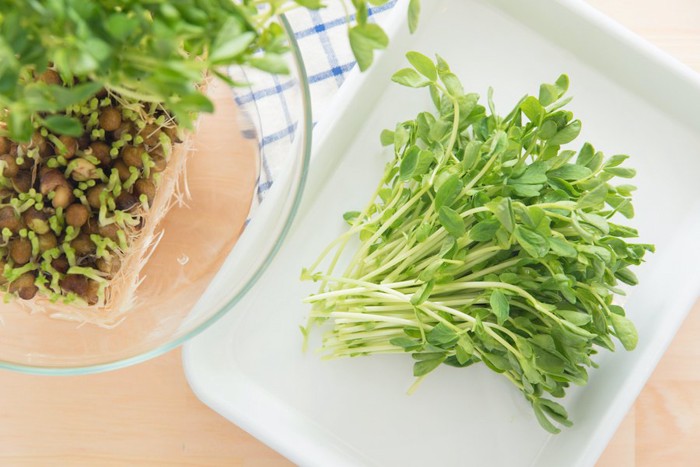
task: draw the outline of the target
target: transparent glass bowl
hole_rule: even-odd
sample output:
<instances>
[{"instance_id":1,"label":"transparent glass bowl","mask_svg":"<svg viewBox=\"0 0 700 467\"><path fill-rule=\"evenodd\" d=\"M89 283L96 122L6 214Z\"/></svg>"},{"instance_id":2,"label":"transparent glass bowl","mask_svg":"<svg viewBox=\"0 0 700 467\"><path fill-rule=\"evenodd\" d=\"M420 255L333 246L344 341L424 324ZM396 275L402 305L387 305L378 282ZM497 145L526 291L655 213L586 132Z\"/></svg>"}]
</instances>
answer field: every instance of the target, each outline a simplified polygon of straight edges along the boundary
<instances>
[{"instance_id":1,"label":"transparent glass bowl","mask_svg":"<svg viewBox=\"0 0 700 467\"><path fill-rule=\"evenodd\" d=\"M249 86L232 89L223 84L213 84L208 92L217 105L216 114L202 116L194 140L195 151L188 161L186 178L190 196L185 205L172 208L161 223L164 234L142 272L143 281L136 291L137 302L121 323L110 329L52 318L40 312L29 313L15 302L0 304L0 368L40 374L81 374L115 369L141 362L166 352L199 333L229 311L255 283L279 248L296 212L306 177L310 153L312 123L308 84L300 52L286 18L280 18L288 36L291 76L275 77L251 70L231 69L232 76Z\"/></svg>"}]
</instances>

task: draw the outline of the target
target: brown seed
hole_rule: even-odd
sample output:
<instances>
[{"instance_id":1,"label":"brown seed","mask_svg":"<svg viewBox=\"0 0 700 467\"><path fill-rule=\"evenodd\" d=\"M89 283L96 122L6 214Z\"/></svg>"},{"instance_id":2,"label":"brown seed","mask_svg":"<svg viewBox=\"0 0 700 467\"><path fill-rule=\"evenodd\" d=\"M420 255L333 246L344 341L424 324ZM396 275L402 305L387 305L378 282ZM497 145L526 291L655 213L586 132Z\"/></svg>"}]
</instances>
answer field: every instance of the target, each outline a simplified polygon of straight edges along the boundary
<instances>
[{"instance_id":1,"label":"brown seed","mask_svg":"<svg viewBox=\"0 0 700 467\"><path fill-rule=\"evenodd\" d=\"M91 138L88 134L84 134L78 138L78 145L80 149L86 149L90 146L91 142Z\"/></svg>"},{"instance_id":2,"label":"brown seed","mask_svg":"<svg viewBox=\"0 0 700 467\"><path fill-rule=\"evenodd\" d=\"M40 81L50 85L61 85L63 84L59 74L55 71L51 69L47 69L36 78Z\"/></svg>"},{"instance_id":3,"label":"brown seed","mask_svg":"<svg viewBox=\"0 0 700 467\"><path fill-rule=\"evenodd\" d=\"M52 170L56 170L45 165L41 165L39 168L39 179L41 180L46 173Z\"/></svg>"},{"instance_id":4,"label":"brown seed","mask_svg":"<svg viewBox=\"0 0 700 467\"><path fill-rule=\"evenodd\" d=\"M118 129L121 125L122 121L121 114L119 110L113 107L108 107L103 109L100 113L99 119L99 123L100 127L106 131L114 131Z\"/></svg>"},{"instance_id":5,"label":"brown seed","mask_svg":"<svg viewBox=\"0 0 700 467\"><path fill-rule=\"evenodd\" d=\"M2 175L5 177L11 178L15 176L18 172L19 168L14 157L8 154L4 154L0 156L0 161L3 161L2 168Z\"/></svg>"},{"instance_id":6,"label":"brown seed","mask_svg":"<svg viewBox=\"0 0 700 467\"><path fill-rule=\"evenodd\" d=\"M110 146L105 143L101 141L97 141L90 144L90 148L93 156L94 156L100 161L100 165L105 166L109 166L112 161L110 154Z\"/></svg>"},{"instance_id":7,"label":"brown seed","mask_svg":"<svg viewBox=\"0 0 700 467\"><path fill-rule=\"evenodd\" d=\"M44 137L37 131L35 131L32 136L31 140L30 147L38 149L41 157L49 157L52 153L52 148Z\"/></svg>"},{"instance_id":8,"label":"brown seed","mask_svg":"<svg viewBox=\"0 0 700 467\"><path fill-rule=\"evenodd\" d=\"M22 216L24 222L27 227L32 230L36 233L40 235L49 232L50 228L48 220L49 216L45 212L37 210L33 207L24 212Z\"/></svg>"},{"instance_id":9,"label":"brown seed","mask_svg":"<svg viewBox=\"0 0 700 467\"><path fill-rule=\"evenodd\" d=\"M120 229L115 223L104 226L98 226L98 233L102 236L110 239L116 242L118 241L118 233Z\"/></svg>"},{"instance_id":10,"label":"brown seed","mask_svg":"<svg viewBox=\"0 0 700 467\"><path fill-rule=\"evenodd\" d=\"M115 255L113 254L106 258L98 258L96 262L96 266L100 271L105 273L111 278L118 272L121 266L121 260Z\"/></svg>"},{"instance_id":11,"label":"brown seed","mask_svg":"<svg viewBox=\"0 0 700 467\"><path fill-rule=\"evenodd\" d=\"M123 182L127 180L130 176L131 174L127 165L121 159L117 159L113 165L113 169L117 169L119 176L120 180Z\"/></svg>"},{"instance_id":12,"label":"brown seed","mask_svg":"<svg viewBox=\"0 0 700 467\"><path fill-rule=\"evenodd\" d=\"M69 206L66 210L65 217L67 224L72 226L78 228L82 227L87 221L90 215L90 212L88 208L82 204L78 203L74 203Z\"/></svg>"},{"instance_id":13,"label":"brown seed","mask_svg":"<svg viewBox=\"0 0 700 467\"><path fill-rule=\"evenodd\" d=\"M95 305L99 302L99 298L98 294L99 290L99 283L91 279L88 279L88 285L86 293L84 299L87 301L89 305Z\"/></svg>"},{"instance_id":14,"label":"brown seed","mask_svg":"<svg viewBox=\"0 0 700 467\"><path fill-rule=\"evenodd\" d=\"M115 200L116 207L118 210L127 211L131 209L139 203L138 198L133 194L126 191L122 191L118 197Z\"/></svg>"},{"instance_id":15,"label":"brown seed","mask_svg":"<svg viewBox=\"0 0 700 467\"><path fill-rule=\"evenodd\" d=\"M65 135L61 135L59 138L60 142L65 146L65 150L59 150L57 147L57 153L64 156L66 159L70 159L74 157L78 148L78 142L75 138Z\"/></svg>"},{"instance_id":16,"label":"brown seed","mask_svg":"<svg viewBox=\"0 0 700 467\"><path fill-rule=\"evenodd\" d=\"M158 125L148 124L139 132L139 136L141 136L147 146L152 147L158 145L160 142L160 137L161 131Z\"/></svg>"},{"instance_id":17,"label":"brown seed","mask_svg":"<svg viewBox=\"0 0 700 467\"><path fill-rule=\"evenodd\" d=\"M56 247L58 245L57 238L53 232L48 232L38 236L40 253L42 253Z\"/></svg>"},{"instance_id":18,"label":"brown seed","mask_svg":"<svg viewBox=\"0 0 700 467\"><path fill-rule=\"evenodd\" d=\"M7 228L13 233L17 233L21 227L20 223L20 219L14 207L10 206L6 206L1 208L0 209L0 230Z\"/></svg>"},{"instance_id":19,"label":"brown seed","mask_svg":"<svg viewBox=\"0 0 700 467\"><path fill-rule=\"evenodd\" d=\"M151 171L156 172L156 173L164 171L167 166L167 162L165 158L163 156L155 155L151 155L151 158L154 163L154 165L151 169Z\"/></svg>"},{"instance_id":20,"label":"brown seed","mask_svg":"<svg viewBox=\"0 0 700 467\"><path fill-rule=\"evenodd\" d=\"M11 200L14 195L14 191L6 187L0 187L0 202L5 203L7 203Z\"/></svg>"},{"instance_id":21,"label":"brown seed","mask_svg":"<svg viewBox=\"0 0 700 467\"><path fill-rule=\"evenodd\" d=\"M33 272L26 272L9 284L9 289L10 293L17 293L21 299L28 300L32 299L38 291L38 288L34 282L36 278Z\"/></svg>"},{"instance_id":22,"label":"brown seed","mask_svg":"<svg viewBox=\"0 0 700 467\"><path fill-rule=\"evenodd\" d=\"M10 149L10 142L6 137L2 136L0 136L0 155L3 155L9 153Z\"/></svg>"},{"instance_id":23,"label":"brown seed","mask_svg":"<svg viewBox=\"0 0 700 467\"><path fill-rule=\"evenodd\" d=\"M99 234L99 223L97 219L93 218L89 218L85 225L81 228L81 231L87 233L88 235L95 234Z\"/></svg>"},{"instance_id":24,"label":"brown seed","mask_svg":"<svg viewBox=\"0 0 700 467\"><path fill-rule=\"evenodd\" d=\"M60 273L65 274L68 270L70 266L68 261L66 257L62 255L57 258L53 260L52 259L51 265L54 269Z\"/></svg>"},{"instance_id":25,"label":"brown seed","mask_svg":"<svg viewBox=\"0 0 700 467\"><path fill-rule=\"evenodd\" d=\"M22 158L22 162L21 164L16 161L18 160L15 161L17 164L20 170L25 169L23 170L28 170L32 168L34 166L35 162L32 158L26 155ZM24 150L26 153L27 148L23 148L23 152Z\"/></svg>"},{"instance_id":26,"label":"brown seed","mask_svg":"<svg viewBox=\"0 0 700 467\"><path fill-rule=\"evenodd\" d=\"M139 168L139 169L143 167L142 155L145 151L142 146L134 147L136 146L127 145L122 149L121 153L121 157L124 162L127 166L131 166Z\"/></svg>"},{"instance_id":27,"label":"brown seed","mask_svg":"<svg viewBox=\"0 0 700 467\"><path fill-rule=\"evenodd\" d=\"M70 245L75 251L77 256L86 256L94 254L96 251L96 246L91 240L89 235L83 232L78 235L75 239L71 241Z\"/></svg>"},{"instance_id":28,"label":"brown seed","mask_svg":"<svg viewBox=\"0 0 700 467\"><path fill-rule=\"evenodd\" d=\"M133 134L133 127L131 123L132 122L125 121L127 122L122 122L118 129L114 130L113 135L114 140L119 140L125 134Z\"/></svg>"},{"instance_id":29,"label":"brown seed","mask_svg":"<svg viewBox=\"0 0 700 467\"><path fill-rule=\"evenodd\" d=\"M69 184L65 177L63 173L57 169L49 169L41 173L40 180L40 191L42 195L46 195L51 192L55 190L58 186L69 186Z\"/></svg>"},{"instance_id":30,"label":"brown seed","mask_svg":"<svg viewBox=\"0 0 700 467\"><path fill-rule=\"evenodd\" d=\"M9 252L11 257L15 264L19 265L23 265L28 263L31 259L32 248L31 243L27 238L17 238L9 242Z\"/></svg>"},{"instance_id":31,"label":"brown seed","mask_svg":"<svg viewBox=\"0 0 700 467\"><path fill-rule=\"evenodd\" d=\"M79 182L99 178L96 166L87 160L80 158L71 162L72 172L71 170L70 176L72 179Z\"/></svg>"},{"instance_id":32,"label":"brown seed","mask_svg":"<svg viewBox=\"0 0 700 467\"><path fill-rule=\"evenodd\" d=\"M101 207L100 198L101 193L105 190L106 186L103 184L98 184L93 187L89 188L86 194L87 201L90 207L97 210Z\"/></svg>"},{"instance_id":33,"label":"brown seed","mask_svg":"<svg viewBox=\"0 0 700 467\"><path fill-rule=\"evenodd\" d=\"M139 196L145 194L148 200L149 205L153 203L153 201L156 192L156 188L154 184L151 180L144 179L140 179L135 182L134 188L134 192Z\"/></svg>"},{"instance_id":34,"label":"brown seed","mask_svg":"<svg viewBox=\"0 0 700 467\"><path fill-rule=\"evenodd\" d=\"M10 145L10 149L8 153L11 155L16 157L18 153L18 150L19 146L17 143L13 142L11 142Z\"/></svg>"},{"instance_id":35,"label":"brown seed","mask_svg":"<svg viewBox=\"0 0 700 467\"><path fill-rule=\"evenodd\" d=\"M29 191L32 187L32 177L31 172L23 170L17 173L12 179L12 184L14 189L19 193L25 193Z\"/></svg>"},{"instance_id":36,"label":"brown seed","mask_svg":"<svg viewBox=\"0 0 700 467\"><path fill-rule=\"evenodd\" d=\"M173 143L181 143L182 139L180 138L177 126L172 126L164 128L164 131L168 136Z\"/></svg>"},{"instance_id":37,"label":"brown seed","mask_svg":"<svg viewBox=\"0 0 700 467\"><path fill-rule=\"evenodd\" d=\"M52 201L53 208L58 208L60 207L65 208L71 204L74 198L72 190L69 186L57 186L54 191L54 197Z\"/></svg>"},{"instance_id":38,"label":"brown seed","mask_svg":"<svg viewBox=\"0 0 700 467\"><path fill-rule=\"evenodd\" d=\"M68 274L59 281L60 287L65 291L74 293L82 297L84 297L88 289L88 278L82 275L74 274Z\"/></svg>"}]
</instances>

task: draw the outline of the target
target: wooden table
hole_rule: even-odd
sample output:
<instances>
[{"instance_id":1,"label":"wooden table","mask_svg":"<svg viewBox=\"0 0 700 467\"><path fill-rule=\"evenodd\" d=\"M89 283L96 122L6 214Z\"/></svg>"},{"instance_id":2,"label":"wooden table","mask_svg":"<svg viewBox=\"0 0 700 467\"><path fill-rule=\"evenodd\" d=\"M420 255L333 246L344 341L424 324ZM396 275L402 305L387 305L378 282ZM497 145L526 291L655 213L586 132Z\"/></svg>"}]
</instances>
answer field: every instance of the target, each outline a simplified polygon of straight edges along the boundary
<instances>
[{"instance_id":1,"label":"wooden table","mask_svg":"<svg viewBox=\"0 0 700 467\"><path fill-rule=\"evenodd\" d=\"M287 466L289 462L200 403L191 392L183 376L179 350L138 366L106 374L74 377L39 377L0 372L0 465L191 465L195 466L214 465ZM679 334L600 461L598 467L665 466L699 465L700 453L700 301L684 324ZM700 72L700 3L696 0L588 0L594 5Z\"/></svg>"}]
</instances>

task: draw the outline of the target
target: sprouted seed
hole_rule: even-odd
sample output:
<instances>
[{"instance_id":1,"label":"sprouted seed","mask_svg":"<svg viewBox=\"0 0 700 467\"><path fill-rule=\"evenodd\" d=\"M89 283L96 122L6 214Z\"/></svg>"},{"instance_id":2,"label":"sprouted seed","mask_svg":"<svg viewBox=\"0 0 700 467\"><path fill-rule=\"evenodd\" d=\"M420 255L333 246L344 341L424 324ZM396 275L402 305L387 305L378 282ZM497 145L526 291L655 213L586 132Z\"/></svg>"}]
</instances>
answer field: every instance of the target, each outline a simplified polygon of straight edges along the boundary
<instances>
[{"instance_id":1,"label":"sprouted seed","mask_svg":"<svg viewBox=\"0 0 700 467\"><path fill-rule=\"evenodd\" d=\"M131 243L144 222L143 218L157 191L157 184L152 174L166 169L167 163L163 148L164 143L170 148L173 143L169 135L177 133L175 119L160 105L143 105L138 101L104 90L100 96L69 107L65 112L46 117L60 122L64 116L79 120L83 128L82 134L59 134L60 129L47 126L37 127L28 144L15 142L0 127L0 197L0 230L2 237L0 247L0 289L25 301L38 296L67 303L93 305L104 304L105 283L118 274ZM36 79L52 85L62 85L63 81L55 70L49 68Z\"/></svg>"}]
</instances>

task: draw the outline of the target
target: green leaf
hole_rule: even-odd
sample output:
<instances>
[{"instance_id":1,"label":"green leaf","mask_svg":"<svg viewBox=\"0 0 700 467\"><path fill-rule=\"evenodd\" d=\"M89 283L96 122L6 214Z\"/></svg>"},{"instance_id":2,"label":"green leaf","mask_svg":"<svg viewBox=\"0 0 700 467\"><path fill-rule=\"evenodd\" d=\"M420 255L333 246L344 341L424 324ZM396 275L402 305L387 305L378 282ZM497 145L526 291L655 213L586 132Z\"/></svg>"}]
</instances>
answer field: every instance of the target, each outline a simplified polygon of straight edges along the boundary
<instances>
[{"instance_id":1,"label":"green leaf","mask_svg":"<svg viewBox=\"0 0 700 467\"><path fill-rule=\"evenodd\" d=\"M470 141L465 148L463 157L462 162L462 167L465 172L473 168L479 159L480 154L482 146L482 143L477 141Z\"/></svg>"},{"instance_id":2,"label":"green leaf","mask_svg":"<svg viewBox=\"0 0 700 467\"><path fill-rule=\"evenodd\" d=\"M304 7L309 9L316 10L324 7L325 6L322 2L321 0L294 0L295 2L296 3Z\"/></svg>"},{"instance_id":3,"label":"green leaf","mask_svg":"<svg viewBox=\"0 0 700 467\"><path fill-rule=\"evenodd\" d=\"M501 325L508 319L510 312L510 305L508 300L504 294L498 289L494 289L491 294L489 302L493 312L496 317L498 324Z\"/></svg>"},{"instance_id":4,"label":"green leaf","mask_svg":"<svg viewBox=\"0 0 700 467\"><path fill-rule=\"evenodd\" d=\"M608 192L607 184L602 184L585 194L582 198L580 198L577 204L577 208L582 209L593 208L598 207L604 203L606 196Z\"/></svg>"},{"instance_id":5,"label":"green leaf","mask_svg":"<svg viewBox=\"0 0 700 467\"><path fill-rule=\"evenodd\" d=\"M568 143L574 140L580 134L581 128L581 122L578 120L576 120L571 123L557 132L552 138L548 140L548 144L553 145L560 145Z\"/></svg>"},{"instance_id":6,"label":"green leaf","mask_svg":"<svg viewBox=\"0 0 700 467\"><path fill-rule=\"evenodd\" d=\"M408 16L408 20L409 30L412 34L416 31L418 26L421 7L420 0L410 0L409 5Z\"/></svg>"},{"instance_id":7,"label":"green leaf","mask_svg":"<svg viewBox=\"0 0 700 467\"><path fill-rule=\"evenodd\" d=\"M422 284L411 297L410 302L412 305L417 306L423 304L429 298L433 288L434 284L431 280Z\"/></svg>"},{"instance_id":8,"label":"green leaf","mask_svg":"<svg viewBox=\"0 0 700 467\"><path fill-rule=\"evenodd\" d=\"M381 131L380 140L382 146L389 146L393 144L394 142L394 132L390 130L385 129Z\"/></svg>"},{"instance_id":9,"label":"green leaf","mask_svg":"<svg viewBox=\"0 0 700 467\"><path fill-rule=\"evenodd\" d=\"M57 105L62 109L64 109L72 105L83 103L93 96L102 88L102 84L98 82L89 82L69 87L65 87L57 85L53 85L49 86L51 94L55 97Z\"/></svg>"},{"instance_id":10,"label":"green leaf","mask_svg":"<svg viewBox=\"0 0 700 467\"><path fill-rule=\"evenodd\" d=\"M454 74L450 72L440 73L440 78L447 90L449 94L453 97L460 97L464 95L464 90L462 85L458 77Z\"/></svg>"},{"instance_id":11,"label":"green leaf","mask_svg":"<svg viewBox=\"0 0 700 467\"><path fill-rule=\"evenodd\" d=\"M418 88L427 86L431 84L431 81L420 74L412 68L405 68L396 72L392 75L391 80L401 85L414 88Z\"/></svg>"},{"instance_id":12,"label":"green leaf","mask_svg":"<svg viewBox=\"0 0 700 467\"><path fill-rule=\"evenodd\" d=\"M531 96L527 96L520 105L520 108L530 121L536 124L539 124L543 117L545 112L544 109L540 103L535 97Z\"/></svg>"},{"instance_id":13,"label":"green leaf","mask_svg":"<svg viewBox=\"0 0 700 467\"><path fill-rule=\"evenodd\" d=\"M608 315L610 319L617 338L623 345L626 350L631 351L637 346L638 340L638 334L633 322L626 317L613 313Z\"/></svg>"},{"instance_id":14,"label":"green leaf","mask_svg":"<svg viewBox=\"0 0 700 467\"><path fill-rule=\"evenodd\" d=\"M540 425L547 431L553 434L557 434L562 431L558 428L548 419L543 410L539 405L533 403L533 409L537 419Z\"/></svg>"},{"instance_id":15,"label":"green leaf","mask_svg":"<svg viewBox=\"0 0 700 467\"><path fill-rule=\"evenodd\" d=\"M53 115L45 118L42 123L46 128L55 133L75 137L80 137L84 131L82 124L78 119L62 115Z\"/></svg>"},{"instance_id":16,"label":"green leaf","mask_svg":"<svg viewBox=\"0 0 700 467\"><path fill-rule=\"evenodd\" d=\"M353 225L354 223L360 215L360 211L348 211L343 214L343 218L349 225Z\"/></svg>"},{"instance_id":17,"label":"green leaf","mask_svg":"<svg viewBox=\"0 0 700 467\"><path fill-rule=\"evenodd\" d=\"M256 38L256 34L252 32L245 32L233 35L224 29L220 33L215 42L213 50L209 58L214 63L227 63L240 55L246 51Z\"/></svg>"},{"instance_id":18,"label":"green leaf","mask_svg":"<svg viewBox=\"0 0 700 467\"><path fill-rule=\"evenodd\" d=\"M553 401L546 399L539 399L538 402L543 411L554 420L563 425L569 427L574 424L568 419L568 413L565 408L561 405Z\"/></svg>"},{"instance_id":19,"label":"green leaf","mask_svg":"<svg viewBox=\"0 0 700 467\"><path fill-rule=\"evenodd\" d=\"M429 343L438 347L445 348L450 348L459 340L459 335L452 328L441 322L435 326L426 334L426 338Z\"/></svg>"},{"instance_id":20,"label":"green leaf","mask_svg":"<svg viewBox=\"0 0 700 467\"><path fill-rule=\"evenodd\" d=\"M547 106L554 102L558 99L560 94L560 90L554 85L550 84L541 84L539 92L539 101L542 106Z\"/></svg>"},{"instance_id":21,"label":"green leaf","mask_svg":"<svg viewBox=\"0 0 700 467\"><path fill-rule=\"evenodd\" d=\"M497 231L500 227L500 222L495 219L488 219L478 222L469 232L469 236L471 240L484 242L493 240L495 236Z\"/></svg>"},{"instance_id":22,"label":"green leaf","mask_svg":"<svg viewBox=\"0 0 700 467\"><path fill-rule=\"evenodd\" d=\"M557 312L559 315L568 321L577 326L583 326L591 322L592 316L587 313L582 312L578 311L568 310L562 309Z\"/></svg>"},{"instance_id":23,"label":"green leaf","mask_svg":"<svg viewBox=\"0 0 700 467\"><path fill-rule=\"evenodd\" d=\"M515 225L514 214L510 198L502 198L500 199L489 202L486 206L495 216L508 232L513 232Z\"/></svg>"},{"instance_id":24,"label":"green leaf","mask_svg":"<svg viewBox=\"0 0 700 467\"><path fill-rule=\"evenodd\" d=\"M607 167L603 169L605 173L623 178L632 178L637 174L635 169L620 167Z\"/></svg>"},{"instance_id":25,"label":"green leaf","mask_svg":"<svg viewBox=\"0 0 700 467\"><path fill-rule=\"evenodd\" d=\"M587 141L582 147L577 157L576 164L584 166L588 166L588 165L594 157L595 151L594 147L589 143Z\"/></svg>"},{"instance_id":26,"label":"green leaf","mask_svg":"<svg viewBox=\"0 0 700 467\"><path fill-rule=\"evenodd\" d=\"M538 161L529 165L519 177L512 179L512 184L541 184L547 182L547 177L546 173L547 167L546 163Z\"/></svg>"},{"instance_id":27,"label":"green leaf","mask_svg":"<svg viewBox=\"0 0 700 467\"><path fill-rule=\"evenodd\" d=\"M349 32L349 37L351 48L361 71L365 71L373 62L374 51L386 48L389 40L385 32L377 24L363 24L352 27Z\"/></svg>"},{"instance_id":28,"label":"green leaf","mask_svg":"<svg viewBox=\"0 0 700 467\"><path fill-rule=\"evenodd\" d=\"M447 206L442 206L439 211L439 220L441 224L453 237L458 238L462 237L465 233L466 229L463 220L457 212Z\"/></svg>"},{"instance_id":29,"label":"green leaf","mask_svg":"<svg viewBox=\"0 0 700 467\"><path fill-rule=\"evenodd\" d=\"M455 350L455 355L457 359L460 364L466 364L473 356L475 350L474 345L471 339L466 334L462 334L459 338L456 345Z\"/></svg>"},{"instance_id":30,"label":"green leaf","mask_svg":"<svg viewBox=\"0 0 700 467\"><path fill-rule=\"evenodd\" d=\"M603 167L603 168L612 167L616 167L622 164L623 162L629 158L629 156L627 155L613 155L604 162Z\"/></svg>"},{"instance_id":31,"label":"green leaf","mask_svg":"<svg viewBox=\"0 0 700 467\"><path fill-rule=\"evenodd\" d=\"M14 108L9 113L8 130L10 135L17 141L28 141L31 139L34 129L31 120L25 110L21 108Z\"/></svg>"},{"instance_id":32,"label":"green leaf","mask_svg":"<svg viewBox=\"0 0 700 467\"><path fill-rule=\"evenodd\" d=\"M413 369L413 376L418 377L424 376L426 375L435 369L445 360L446 356L444 354L439 357L427 360L423 360L415 362Z\"/></svg>"},{"instance_id":33,"label":"green leaf","mask_svg":"<svg viewBox=\"0 0 700 467\"><path fill-rule=\"evenodd\" d=\"M428 57L418 52L413 51L409 51L406 56L410 64L421 74L431 81L436 81L438 76L436 67L432 60Z\"/></svg>"},{"instance_id":34,"label":"green leaf","mask_svg":"<svg viewBox=\"0 0 700 467\"><path fill-rule=\"evenodd\" d=\"M617 270L614 274L616 278L629 285L633 285L633 286L638 284L638 280L636 276L632 271L627 268L622 268Z\"/></svg>"},{"instance_id":35,"label":"green leaf","mask_svg":"<svg viewBox=\"0 0 700 467\"><path fill-rule=\"evenodd\" d=\"M389 343L392 345L403 348L407 352L419 349L422 345L420 341L415 340L408 337L399 337L390 339Z\"/></svg>"},{"instance_id":36,"label":"green leaf","mask_svg":"<svg viewBox=\"0 0 700 467\"><path fill-rule=\"evenodd\" d=\"M584 166L576 164L565 164L560 167L554 170L547 172L548 177L554 177L570 181L580 180L581 179L587 177L592 174L591 170Z\"/></svg>"},{"instance_id":37,"label":"green leaf","mask_svg":"<svg viewBox=\"0 0 700 467\"><path fill-rule=\"evenodd\" d=\"M444 206L450 207L458 198L461 193L463 186L462 182L458 175L452 174L440 187L437 191L434 201L435 207L438 211Z\"/></svg>"},{"instance_id":38,"label":"green leaf","mask_svg":"<svg viewBox=\"0 0 700 467\"><path fill-rule=\"evenodd\" d=\"M289 70L285 56L271 53L268 53L262 56L250 58L248 62L250 65L263 71L274 74L288 74Z\"/></svg>"},{"instance_id":39,"label":"green leaf","mask_svg":"<svg viewBox=\"0 0 700 467\"><path fill-rule=\"evenodd\" d=\"M568 242L565 239L556 237L550 237L547 239L552 252L559 256L567 258L576 258L578 254L577 250Z\"/></svg>"},{"instance_id":40,"label":"green leaf","mask_svg":"<svg viewBox=\"0 0 700 467\"><path fill-rule=\"evenodd\" d=\"M135 17L130 17L126 15L118 13L112 13L105 23L105 27L111 36L120 41L126 40L138 28L139 22Z\"/></svg>"},{"instance_id":41,"label":"green leaf","mask_svg":"<svg viewBox=\"0 0 700 467\"><path fill-rule=\"evenodd\" d=\"M413 177L417 167L420 153L421 151L419 147L414 145L409 148L406 152L401 162L399 170L399 178L402 180L408 180Z\"/></svg>"},{"instance_id":42,"label":"green leaf","mask_svg":"<svg viewBox=\"0 0 700 467\"><path fill-rule=\"evenodd\" d=\"M514 232L515 238L523 249L531 256L535 258L540 258L545 256L549 251L549 243L547 238L536 232L521 226L516 226Z\"/></svg>"}]
</instances>

